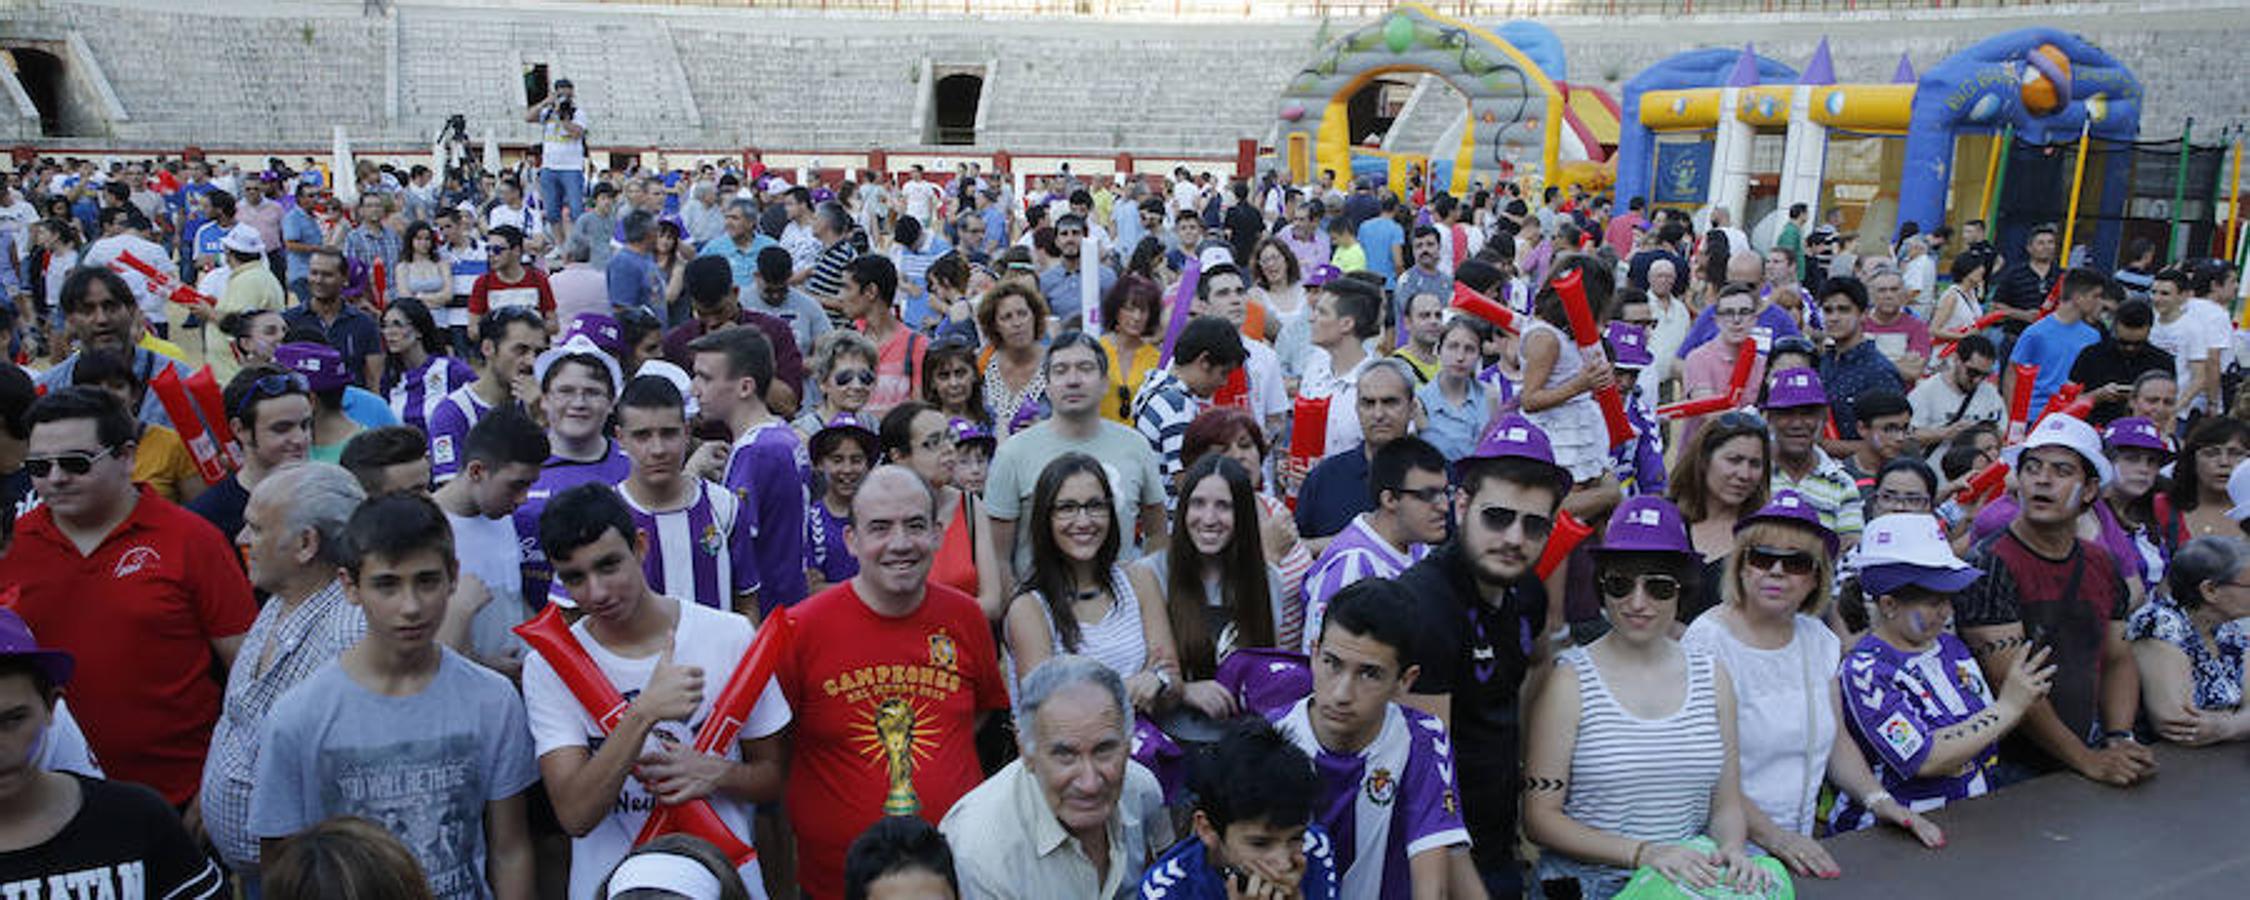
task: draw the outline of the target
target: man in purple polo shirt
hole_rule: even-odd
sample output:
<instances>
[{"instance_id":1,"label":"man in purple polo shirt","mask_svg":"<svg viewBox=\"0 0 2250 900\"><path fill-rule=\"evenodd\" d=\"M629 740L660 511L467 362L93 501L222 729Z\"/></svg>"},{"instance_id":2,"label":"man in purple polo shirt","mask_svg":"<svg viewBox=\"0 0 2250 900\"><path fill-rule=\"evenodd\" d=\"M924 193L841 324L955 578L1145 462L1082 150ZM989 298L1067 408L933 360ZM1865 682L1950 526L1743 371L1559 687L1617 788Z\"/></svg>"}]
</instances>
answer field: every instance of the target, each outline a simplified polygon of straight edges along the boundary
<instances>
[{"instance_id":1,"label":"man in purple polo shirt","mask_svg":"<svg viewBox=\"0 0 2250 900\"><path fill-rule=\"evenodd\" d=\"M757 574L757 607L761 614L780 606L794 605L808 593L803 554L811 472L809 456L795 429L771 412L764 401L774 376L772 343L757 329L735 325L702 336L689 345L693 355L693 385L704 417L725 423L733 438L724 470L723 484L741 501L738 528L750 528Z\"/></svg>"}]
</instances>

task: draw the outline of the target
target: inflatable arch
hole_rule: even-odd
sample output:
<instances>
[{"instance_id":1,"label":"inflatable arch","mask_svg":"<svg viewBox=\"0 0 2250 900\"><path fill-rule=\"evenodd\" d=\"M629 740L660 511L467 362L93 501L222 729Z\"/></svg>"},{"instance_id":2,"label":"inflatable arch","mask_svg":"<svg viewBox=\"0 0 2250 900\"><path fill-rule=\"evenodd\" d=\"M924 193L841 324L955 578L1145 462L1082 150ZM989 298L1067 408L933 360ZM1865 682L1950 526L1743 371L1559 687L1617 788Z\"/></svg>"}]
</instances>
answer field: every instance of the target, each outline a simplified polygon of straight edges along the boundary
<instances>
[{"instance_id":1,"label":"inflatable arch","mask_svg":"<svg viewBox=\"0 0 2250 900\"><path fill-rule=\"evenodd\" d=\"M1711 129L1719 124L1719 93L1715 89L1746 79L1748 85L1785 85L1797 82L1798 70L1776 60L1755 55L1753 73L1741 72L1745 51L1734 48L1708 48L1684 52L1662 60L1624 84L1621 105L1623 111L1616 151L1617 175L1615 194L1621 207L1631 197L1653 198L1652 187L1657 128L1672 131ZM1643 107L1647 100L1657 101L1654 106Z\"/></svg>"},{"instance_id":2,"label":"inflatable arch","mask_svg":"<svg viewBox=\"0 0 2250 900\"><path fill-rule=\"evenodd\" d=\"M1558 169L1562 129L1567 109L1564 91L1536 62L1505 40L1483 27L1442 15L1420 3L1404 3L1368 25L1330 42L1283 90L1278 109L1280 163L1296 183L1310 182L1324 169L1349 176L1354 145L1349 131L1348 100L1379 75L1402 72L1431 73L1469 99L1469 123L1450 162L1450 189L1465 194L1474 177L1493 184L1504 177L1509 148L1539 146L1543 178L1552 182ZM1410 158L1393 158L1394 177Z\"/></svg>"},{"instance_id":3,"label":"inflatable arch","mask_svg":"<svg viewBox=\"0 0 2250 900\"><path fill-rule=\"evenodd\" d=\"M1900 188L1899 219L1929 226L1945 219L1948 191L1953 183L1956 140L1962 133L1992 133L2012 123L2017 138L2035 144L2075 143L2083 125L2095 139L2126 142L2138 139L2143 92L2137 80L2121 62L2079 36L2051 28L2028 28L1998 35L1974 45L1930 69L1919 79L1906 129L1904 174ZM2124 178L2104 177L2099 209L2113 211L2124 203ZM2096 250L2116 243L2117 221L2105 216L2094 235ZM2128 154L2107 154L2112 175L2121 176Z\"/></svg>"}]
</instances>

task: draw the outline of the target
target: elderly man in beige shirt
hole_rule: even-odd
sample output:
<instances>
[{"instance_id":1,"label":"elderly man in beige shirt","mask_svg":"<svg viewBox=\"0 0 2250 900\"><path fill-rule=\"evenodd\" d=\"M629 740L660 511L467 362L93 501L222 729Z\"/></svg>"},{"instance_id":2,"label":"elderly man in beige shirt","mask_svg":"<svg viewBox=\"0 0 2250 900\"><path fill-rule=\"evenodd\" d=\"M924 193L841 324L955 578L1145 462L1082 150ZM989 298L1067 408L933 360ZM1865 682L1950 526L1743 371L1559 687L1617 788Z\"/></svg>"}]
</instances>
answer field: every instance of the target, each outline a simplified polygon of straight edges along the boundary
<instances>
[{"instance_id":1,"label":"elderly man in beige shirt","mask_svg":"<svg viewBox=\"0 0 2250 900\"><path fill-rule=\"evenodd\" d=\"M1131 718L1122 679L1114 672L1088 656L1060 655L1040 664L1021 683L1015 716L1023 755L957 801L939 826L954 851L964 895L985 900L1065 898L1129 898L1136 895L1145 868L1172 843L1172 830L1155 776L1131 760Z\"/></svg>"}]
</instances>

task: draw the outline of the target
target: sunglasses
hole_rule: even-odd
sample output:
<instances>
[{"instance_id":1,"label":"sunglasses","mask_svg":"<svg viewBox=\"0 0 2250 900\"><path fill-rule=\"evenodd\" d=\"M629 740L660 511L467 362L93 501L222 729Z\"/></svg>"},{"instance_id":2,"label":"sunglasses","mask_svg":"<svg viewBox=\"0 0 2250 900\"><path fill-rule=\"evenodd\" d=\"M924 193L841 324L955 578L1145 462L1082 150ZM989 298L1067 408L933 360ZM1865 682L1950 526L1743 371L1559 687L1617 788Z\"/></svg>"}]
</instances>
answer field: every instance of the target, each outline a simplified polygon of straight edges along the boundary
<instances>
[{"instance_id":1,"label":"sunglasses","mask_svg":"<svg viewBox=\"0 0 2250 900\"><path fill-rule=\"evenodd\" d=\"M300 375L292 372L263 376L251 383L250 388L230 411L231 418L243 419L248 410L259 401L296 393L309 393L309 383Z\"/></svg>"},{"instance_id":2,"label":"sunglasses","mask_svg":"<svg viewBox=\"0 0 2250 900\"><path fill-rule=\"evenodd\" d=\"M1451 488L1445 484L1417 489L1398 488L1395 493L1407 497L1412 497L1425 503L1436 504L1443 500L1450 492Z\"/></svg>"},{"instance_id":3,"label":"sunglasses","mask_svg":"<svg viewBox=\"0 0 2250 900\"><path fill-rule=\"evenodd\" d=\"M1813 574L1817 561L1813 554L1799 550L1789 550L1760 546L1746 549L1744 560L1745 569L1755 571L1771 571L1777 564L1784 573L1793 576L1804 576Z\"/></svg>"},{"instance_id":4,"label":"sunglasses","mask_svg":"<svg viewBox=\"0 0 2250 900\"><path fill-rule=\"evenodd\" d=\"M23 470L34 479L46 478L57 468L70 475L81 476L88 474L95 463L112 455L117 448L112 446L91 453L81 452L67 453L49 457L24 459Z\"/></svg>"},{"instance_id":5,"label":"sunglasses","mask_svg":"<svg viewBox=\"0 0 2250 900\"><path fill-rule=\"evenodd\" d=\"M1621 599L1631 596L1637 588L1646 593L1651 599L1666 602L1676 600L1681 592L1682 586L1678 577L1662 574L1646 574L1637 577L1615 572L1600 575L1599 586L1603 596L1613 599Z\"/></svg>"},{"instance_id":6,"label":"sunglasses","mask_svg":"<svg viewBox=\"0 0 2250 900\"><path fill-rule=\"evenodd\" d=\"M832 383L838 386L844 386L855 383L862 385L872 385L877 378L873 370L863 369L836 371L831 377Z\"/></svg>"},{"instance_id":7,"label":"sunglasses","mask_svg":"<svg viewBox=\"0 0 2250 900\"><path fill-rule=\"evenodd\" d=\"M1521 513L1508 507L1492 506L1479 511L1481 522L1486 529L1496 532L1504 532L1520 520L1527 538L1541 539L1551 533L1554 523L1550 517L1528 513Z\"/></svg>"},{"instance_id":8,"label":"sunglasses","mask_svg":"<svg viewBox=\"0 0 2250 900\"><path fill-rule=\"evenodd\" d=\"M1753 431L1766 431L1768 427L1767 422L1757 414L1740 411L1734 411L1719 416L1714 423L1718 428L1730 431L1740 430Z\"/></svg>"}]
</instances>

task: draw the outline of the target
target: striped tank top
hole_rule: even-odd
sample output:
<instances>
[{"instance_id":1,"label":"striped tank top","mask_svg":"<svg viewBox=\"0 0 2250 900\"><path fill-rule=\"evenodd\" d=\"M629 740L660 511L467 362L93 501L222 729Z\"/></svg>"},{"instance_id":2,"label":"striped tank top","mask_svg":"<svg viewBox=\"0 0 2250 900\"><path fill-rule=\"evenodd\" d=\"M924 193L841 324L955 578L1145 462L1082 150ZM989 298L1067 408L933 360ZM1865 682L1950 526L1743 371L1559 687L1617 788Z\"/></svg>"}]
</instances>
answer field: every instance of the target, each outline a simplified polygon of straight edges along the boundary
<instances>
[{"instance_id":1,"label":"striped tank top","mask_svg":"<svg viewBox=\"0 0 2250 900\"><path fill-rule=\"evenodd\" d=\"M1676 712L1659 718L1640 718L1625 710L1611 694L1585 648L1571 648L1557 659L1575 672L1581 699L1578 734L1571 762L1571 780L1563 812L1580 824L1636 840L1675 841L1704 833L1709 818L1711 796L1723 770L1725 750L1719 722L1712 656L1687 650L1688 683L1684 701Z\"/></svg>"}]
</instances>

